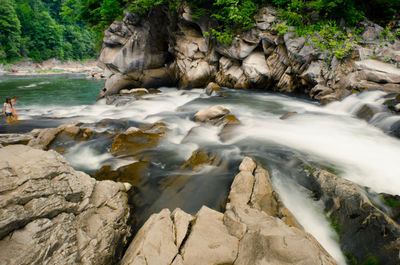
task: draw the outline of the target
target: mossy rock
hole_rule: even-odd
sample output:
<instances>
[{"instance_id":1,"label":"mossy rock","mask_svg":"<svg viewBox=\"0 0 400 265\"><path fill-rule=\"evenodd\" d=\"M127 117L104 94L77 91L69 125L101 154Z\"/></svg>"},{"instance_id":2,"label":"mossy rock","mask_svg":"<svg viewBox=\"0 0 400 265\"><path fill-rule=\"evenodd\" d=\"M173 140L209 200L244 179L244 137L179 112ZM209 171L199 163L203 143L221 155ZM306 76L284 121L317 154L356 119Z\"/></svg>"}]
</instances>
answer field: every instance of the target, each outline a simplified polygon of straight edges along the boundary
<instances>
[{"instance_id":1,"label":"mossy rock","mask_svg":"<svg viewBox=\"0 0 400 265\"><path fill-rule=\"evenodd\" d=\"M149 161L139 161L119 168L113 171L111 165L105 165L97 172L92 176L98 180L111 180L121 182L127 182L131 184L135 184L144 176L148 175L148 171Z\"/></svg>"},{"instance_id":2,"label":"mossy rock","mask_svg":"<svg viewBox=\"0 0 400 265\"><path fill-rule=\"evenodd\" d=\"M155 148L158 144L161 139L165 137L167 129L164 123L157 123L149 127L148 125L146 130L139 130L129 134L120 134L116 136L112 144L110 151L113 156L132 156L137 155L147 150Z\"/></svg>"}]
</instances>

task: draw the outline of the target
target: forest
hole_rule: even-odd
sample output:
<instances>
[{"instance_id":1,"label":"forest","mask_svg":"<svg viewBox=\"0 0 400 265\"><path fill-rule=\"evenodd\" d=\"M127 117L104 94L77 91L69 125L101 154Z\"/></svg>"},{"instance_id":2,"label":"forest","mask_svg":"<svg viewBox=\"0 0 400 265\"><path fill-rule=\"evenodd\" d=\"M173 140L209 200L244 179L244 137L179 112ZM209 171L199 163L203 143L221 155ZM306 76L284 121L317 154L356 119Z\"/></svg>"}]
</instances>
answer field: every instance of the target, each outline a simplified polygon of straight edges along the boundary
<instances>
[{"instance_id":1,"label":"forest","mask_svg":"<svg viewBox=\"0 0 400 265\"><path fill-rule=\"evenodd\" d=\"M145 17L153 7L166 4L172 11L177 9L181 0L27 0L0 0L0 61L8 62L17 58L26 57L39 61L54 57L64 60L69 59L77 60L94 57L100 48L104 31L113 20L122 18L125 9ZM217 40L228 43L233 35L253 27L253 17L260 6L269 5L276 7L280 12L282 20L287 21L287 25L296 27L296 31L301 35L314 31L336 35L345 26L357 28L359 22L368 19L384 27L388 35L400 35L399 29L390 32L392 26L389 22L395 19L399 20L400 0L269 0L196 0L187 2L194 11L193 16L209 16L216 20L218 26L210 30L210 34ZM279 28L283 33L286 28Z\"/></svg>"}]
</instances>

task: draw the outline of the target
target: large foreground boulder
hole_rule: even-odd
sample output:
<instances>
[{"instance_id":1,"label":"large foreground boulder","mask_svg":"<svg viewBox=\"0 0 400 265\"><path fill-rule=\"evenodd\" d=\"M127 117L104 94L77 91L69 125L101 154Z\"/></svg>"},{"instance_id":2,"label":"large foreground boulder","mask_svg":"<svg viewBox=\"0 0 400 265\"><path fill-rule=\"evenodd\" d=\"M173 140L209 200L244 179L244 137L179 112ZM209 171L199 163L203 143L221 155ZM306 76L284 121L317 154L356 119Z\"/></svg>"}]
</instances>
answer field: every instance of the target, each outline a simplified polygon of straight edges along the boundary
<instances>
[{"instance_id":1,"label":"large foreground boulder","mask_svg":"<svg viewBox=\"0 0 400 265\"><path fill-rule=\"evenodd\" d=\"M97 181L84 173L73 170L62 156L52 150L47 152L22 145L12 145L0 149L0 255L2 264L111 264L121 255L130 230L127 224L130 212L126 191L131 188L129 184L118 183L110 181Z\"/></svg>"},{"instance_id":2,"label":"large foreground boulder","mask_svg":"<svg viewBox=\"0 0 400 265\"><path fill-rule=\"evenodd\" d=\"M289 211L281 203L278 196L274 196L267 172L249 158L245 158L240 166L240 172L235 178L231 188L227 210L224 214L203 206L195 216L185 213L177 208L172 214L168 209L164 209L160 213L152 215L139 231L127 251L121 263L122 265L135 264L157 265L162 264L184 265L223 264L301 264L305 265L320 264L337 264L332 258L311 235L296 227L289 227L286 223L293 218L293 226L297 223ZM278 218L267 214L267 211L274 212L282 216L285 222Z\"/></svg>"}]
</instances>

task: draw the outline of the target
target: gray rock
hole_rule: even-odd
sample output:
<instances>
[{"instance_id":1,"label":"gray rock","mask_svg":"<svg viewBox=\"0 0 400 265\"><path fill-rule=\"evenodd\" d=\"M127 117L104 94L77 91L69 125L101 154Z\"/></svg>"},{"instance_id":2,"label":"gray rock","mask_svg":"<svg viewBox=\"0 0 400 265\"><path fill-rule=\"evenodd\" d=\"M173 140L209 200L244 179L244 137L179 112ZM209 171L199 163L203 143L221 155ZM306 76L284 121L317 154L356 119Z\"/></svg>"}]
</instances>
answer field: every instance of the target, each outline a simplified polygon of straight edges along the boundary
<instances>
[{"instance_id":1,"label":"gray rock","mask_svg":"<svg viewBox=\"0 0 400 265\"><path fill-rule=\"evenodd\" d=\"M0 144L4 145L19 144L26 144L35 137L31 136L33 135L25 134L1 134L0 137Z\"/></svg>"},{"instance_id":2,"label":"gray rock","mask_svg":"<svg viewBox=\"0 0 400 265\"><path fill-rule=\"evenodd\" d=\"M46 152L22 145L12 145L0 149L0 205L2 213L0 219L0 253L3 264L109 264L119 256L129 234L129 227L127 223L129 212L126 192L131 186L109 181L99 182L85 174L74 170L70 167L63 157L53 151Z\"/></svg>"},{"instance_id":3,"label":"gray rock","mask_svg":"<svg viewBox=\"0 0 400 265\"><path fill-rule=\"evenodd\" d=\"M337 225L339 232L341 247L344 253L349 253L356 259L358 263L363 263L368 256L374 257L379 264L385 264L392 265L400 263L399 251L400 249L400 226L388 216L373 205L363 191L356 184L332 174L324 170L314 170L310 175L316 185L312 185L320 198L324 203L330 217Z\"/></svg>"},{"instance_id":4,"label":"gray rock","mask_svg":"<svg viewBox=\"0 0 400 265\"><path fill-rule=\"evenodd\" d=\"M175 236L174 225L170 217L171 213L168 209L164 209L158 214L153 214L146 222L138 232L126 252L121 262L121 265L136 264L161 265L166 264L171 264L173 260L178 253L178 249L174 242L175 242Z\"/></svg>"}]
</instances>

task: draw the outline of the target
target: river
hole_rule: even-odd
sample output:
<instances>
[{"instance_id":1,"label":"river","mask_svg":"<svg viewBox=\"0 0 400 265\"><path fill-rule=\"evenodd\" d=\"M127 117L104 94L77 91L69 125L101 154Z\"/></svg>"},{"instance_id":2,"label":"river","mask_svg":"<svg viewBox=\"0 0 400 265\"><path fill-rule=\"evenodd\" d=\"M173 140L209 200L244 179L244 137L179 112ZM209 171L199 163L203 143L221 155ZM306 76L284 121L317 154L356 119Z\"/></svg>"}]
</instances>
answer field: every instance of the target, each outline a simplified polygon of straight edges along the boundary
<instances>
[{"instance_id":1,"label":"river","mask_svg":"<svg viewBox=\"0 0 400 265\"><path fill-rule=\"evenodd\" d=\"M161 88L159 94L147 94L139 100L124 98L116 105L107 105L104 100L96 102L98 90L104 84L100 81L88 80L78 76L54 76L21 78L0 77L0 97L19 95L18 107L21 121L12 125L6 125L3 118L0 124L0 133L11 132L25 132L35 128L50 127L73 120L82 121L85 127L98 131L114 130L116 125L126 130L129 126L165 122L170 130L155 151L148 152L151 156L149 171L135 186L135 191L132 196L139 222L143 222L149 215L166 207L172 209L179 207L190 213L194 213L203 205L216 208L223 204L241 159L245 156L250 156L269 169L274 186L288 209L292 211L302 226L316 238L341 265L346 263L337 241L337 236L323 212L323 205L313 200L310 192L298 184L299 169L292 162L299 159L308 163L332 170L339 175L369 189L373 193L383 192L400 195L400 141L375 126L355 117L354 113L362 102L379 103L384 95L380 92L369 92L359 95L352 95L348 99L323 106L311 101L268 92L223 89L224 96L207 96L203 90L178 90L174 88ZM116 168L133 162L124 158L115 158L109 152L111 139L98 137L87 142L66 144L67 150L65 156L72 166L79 170L94 173L106 164ZM231 110L241 123L233 132L233 136L224 142L219 136L220 127L202 126L192 120L196 111L218 104ZM201 148L218 155L227 162L227 170L209 166L189 175L184 183L178 184L179 166L191 156L192 152ZM279 118L284 114L295 110L296 114L284 120ZM107 121L105 126L99 126L99 121Z\"/></svg>"}]
</instances>

